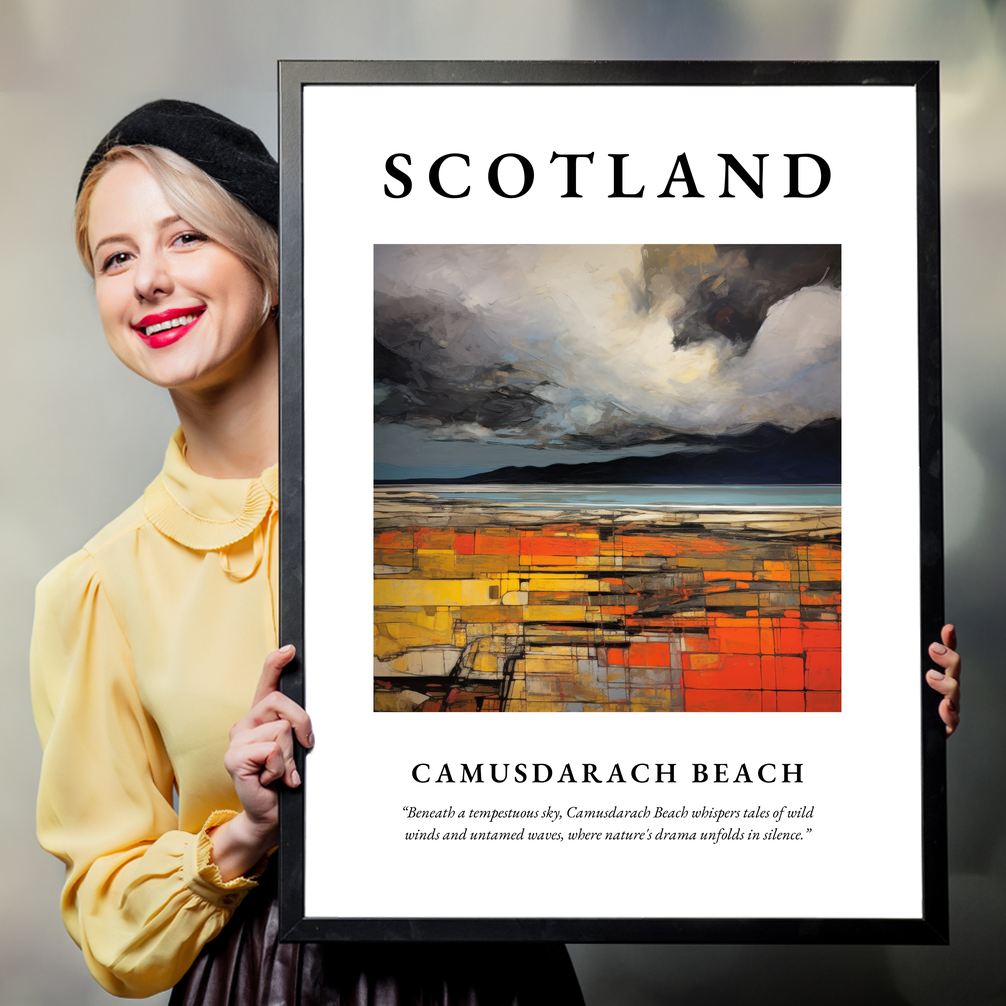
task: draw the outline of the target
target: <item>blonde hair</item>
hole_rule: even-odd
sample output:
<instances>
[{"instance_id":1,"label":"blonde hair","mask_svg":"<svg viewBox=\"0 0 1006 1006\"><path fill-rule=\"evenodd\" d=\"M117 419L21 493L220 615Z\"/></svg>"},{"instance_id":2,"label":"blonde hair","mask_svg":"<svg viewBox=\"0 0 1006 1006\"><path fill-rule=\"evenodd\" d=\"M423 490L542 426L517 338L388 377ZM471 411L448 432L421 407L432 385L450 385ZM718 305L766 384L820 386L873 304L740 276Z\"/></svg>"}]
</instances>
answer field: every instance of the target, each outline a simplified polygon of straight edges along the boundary
<instances>
[{"instance_id":1,"label":"blonde hair","mask_svg":"<svg viewBox=\"0 0 1006 1006\"><path fill-rule=\"evenodd\" d=\"M82 262L93 279L95 271L88 239L90 202L97 184L115 162L129 158L137 160L148 169L162 190L169 205L182 219L237 255L259 279L263 288L263 324L278 298L278 236L275 229L243 204L195 164L166 148L144 145L112 147L92 169L82 187L76 203L74 223L76 247Z\"/></svg>"}]
</instances>

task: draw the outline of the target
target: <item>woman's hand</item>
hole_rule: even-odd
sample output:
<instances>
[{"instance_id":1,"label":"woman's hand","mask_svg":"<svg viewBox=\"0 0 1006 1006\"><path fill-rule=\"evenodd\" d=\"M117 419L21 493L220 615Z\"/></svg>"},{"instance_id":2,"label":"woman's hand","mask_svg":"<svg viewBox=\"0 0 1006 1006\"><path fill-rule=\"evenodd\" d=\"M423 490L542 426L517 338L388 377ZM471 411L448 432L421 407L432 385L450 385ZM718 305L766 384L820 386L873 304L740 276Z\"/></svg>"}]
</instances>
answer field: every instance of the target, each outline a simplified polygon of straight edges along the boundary
<instances>
[{"instance_id":1,"label":"woman's hand","mask_svg":"<svg viewBox=\"0 0 1006 1006\"><path fill-rule=\"evenodd\" d=\"M278 840L278 792L273 784L282 779L286 786L297 788L301 781L294 762L293 735L306 747L313 747L314 741L310 718L303 708L278 690L278 682L283 669L296 654L293 645L269 653L249 713L232 727L224 764L230 774L243 809L242 813L209 833L213 848L211 857L225 881L244 874L254 867Z\"/></svg>"},{"instance_id":2,"label":"woman's hand","mask_svg":"<svg viewBox=\"0 0 1006 1006\"><path fill-rule=\"evenodd\" d=\"M944 625L941 634L942 642L930 644L929 655L943 670L930 669L926 676L928 685L943 696L939 706L939 714L946 727L946 736L950 736L959 725L961 658L956 651L957 645L956 633L953 625Z\"/></svg>"}]
</instances>

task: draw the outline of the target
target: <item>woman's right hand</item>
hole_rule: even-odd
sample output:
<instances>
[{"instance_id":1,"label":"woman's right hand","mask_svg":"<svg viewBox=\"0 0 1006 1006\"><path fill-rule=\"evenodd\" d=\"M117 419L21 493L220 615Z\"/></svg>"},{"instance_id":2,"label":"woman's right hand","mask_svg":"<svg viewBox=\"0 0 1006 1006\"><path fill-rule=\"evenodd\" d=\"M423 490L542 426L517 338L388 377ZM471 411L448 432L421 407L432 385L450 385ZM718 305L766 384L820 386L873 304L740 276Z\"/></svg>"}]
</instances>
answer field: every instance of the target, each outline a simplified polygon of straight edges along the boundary
<instances>
[{"instance_id":1,"label":"woman's right hand","mask_svg":"<svg viewBox=\"0 0 1006 1006\"><path fill-rule=\"evenodd\" d=\"M279 779L292 788L298 787L301 781L295 765L293 743L294 733L304 747L311 748L314 742L310 717L302 707L278 690L279 679L283 669L296 654L293 645L269 653L249 713L232 727L224 762L243 808L242 813L209 832L213 848L211 857L226 882L251 870L278 841L278 793L275 784Z\"/></svg>"}]
</instances>

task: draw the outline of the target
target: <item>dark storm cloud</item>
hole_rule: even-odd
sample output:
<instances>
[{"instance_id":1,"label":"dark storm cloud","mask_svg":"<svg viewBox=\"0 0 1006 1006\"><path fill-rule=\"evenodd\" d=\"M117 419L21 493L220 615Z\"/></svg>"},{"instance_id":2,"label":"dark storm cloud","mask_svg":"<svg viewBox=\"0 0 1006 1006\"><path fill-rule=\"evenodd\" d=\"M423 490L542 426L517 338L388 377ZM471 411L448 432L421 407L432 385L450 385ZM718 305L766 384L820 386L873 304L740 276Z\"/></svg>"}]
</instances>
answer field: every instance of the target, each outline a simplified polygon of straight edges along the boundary
<instances>
[{"instance_id":1,"label":"dark storm cloud","mask_svg":"<svg viewBox=\"0 0 1006 1006\"><path fill-rule=\"evenodd\" d=\"M841 280L841 246L829 245L778 245L744 246L716 245L716 258L702 271L694 267L682 269L672 248L646 244L642 251L644 280L648 294L660 278L667 277L680 292L688 290L686 304L675 316L674 346L679 347L721 336L745 350L752 343L773 304L807 286L822 285L839 288ZM652 306L647 297L647 310Z\"/></svg>"},{"instance_id":2,"label":"dark storm cloud","mask_svg":"<svg viewBox=\"0 0 1006 1006\"><path fill-rule=\"evenodd\" d=\"M790 429L840 413L838 251L837 247L591 246L379 246L375 251L375 410L378 423L404 423L434 439L573 449L622 448L659 441L683 433L720 433L769 421Z\"/></svg>"}]
</instances>

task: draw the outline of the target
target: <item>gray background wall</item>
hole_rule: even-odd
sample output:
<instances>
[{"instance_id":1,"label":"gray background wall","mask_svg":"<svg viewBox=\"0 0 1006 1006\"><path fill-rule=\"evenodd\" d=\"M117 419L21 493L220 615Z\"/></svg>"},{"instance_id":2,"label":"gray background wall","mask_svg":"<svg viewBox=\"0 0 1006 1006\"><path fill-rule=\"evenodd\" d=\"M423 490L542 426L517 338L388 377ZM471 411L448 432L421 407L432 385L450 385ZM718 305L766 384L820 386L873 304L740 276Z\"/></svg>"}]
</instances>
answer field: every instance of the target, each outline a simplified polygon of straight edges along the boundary
<instances>
[{"instance_id":1,"label":"gray background wall","mask_svg":"<svg viewBox=\"0 0 1006 1006\"><path fill-rule=\"evenodd\" d=\"M0 564L0 683L5 713L0 731L3 821L0 831L0 1006L100 1003L109 999L91 980L58 918L59 868L34 843L33 810L39 751L30 713L26 663L34 584L42 574L136 497L157 470L174 420L167 396L127 373L104 346L88 280L74 256L69 225L78 172L96 140L125 112L148 99L171 96L201 101L255 128L275 150L275 61L279 58L440 58L941 59L943 66L943 218L948 616L959 625L967 663L964 725L949 747L949 791L953 945L949 948L574 947L588 1004L824 1003L989 1004L1006 1002L1006 781L1003 732L1006 690L998 645L1006 531L1000 507L1006 444L1001 386L1005 372L1000 283L1006 283L1006 5L992 0L498 0L370 0L366 3L260 0L4 0L0 5L0 305ZM846 664L870 664L870 653L846 653Z\"/></svg>"}]
</instances>

